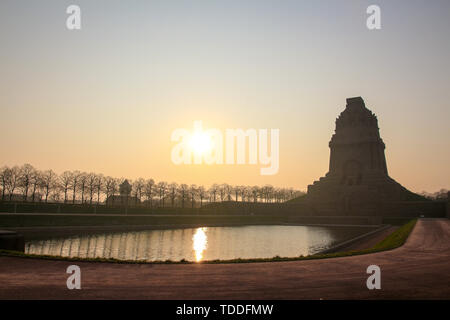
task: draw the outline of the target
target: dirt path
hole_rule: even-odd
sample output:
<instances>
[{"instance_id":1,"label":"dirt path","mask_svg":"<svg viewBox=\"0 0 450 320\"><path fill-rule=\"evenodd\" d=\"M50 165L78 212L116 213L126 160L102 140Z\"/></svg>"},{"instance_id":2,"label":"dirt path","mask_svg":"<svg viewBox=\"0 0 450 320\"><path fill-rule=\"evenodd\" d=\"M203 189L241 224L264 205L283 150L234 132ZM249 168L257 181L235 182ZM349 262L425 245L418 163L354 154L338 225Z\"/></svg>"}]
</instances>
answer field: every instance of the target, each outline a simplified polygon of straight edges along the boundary
<instances>
[{"instance_id":1,"label":"dirt path","mask_svg":"<svg viewBox=\"0 0 450 320\"><path fill-rule=\"evenodd\" d=\"M227 264L159 265L130 265L107 263L68 262L4 257L0 257L0 299L7 299L321 299L450 299L450 220L442 219L419 221L405 245L395 250L367 255L332 259L271 263ZM82 290L67 290L66 285L67 275L64 270L71 264L80 265L82 273ZM374 263L381 268L381 290L367 290L366 285L366 267Z\"/></svg>"}]
</instances>

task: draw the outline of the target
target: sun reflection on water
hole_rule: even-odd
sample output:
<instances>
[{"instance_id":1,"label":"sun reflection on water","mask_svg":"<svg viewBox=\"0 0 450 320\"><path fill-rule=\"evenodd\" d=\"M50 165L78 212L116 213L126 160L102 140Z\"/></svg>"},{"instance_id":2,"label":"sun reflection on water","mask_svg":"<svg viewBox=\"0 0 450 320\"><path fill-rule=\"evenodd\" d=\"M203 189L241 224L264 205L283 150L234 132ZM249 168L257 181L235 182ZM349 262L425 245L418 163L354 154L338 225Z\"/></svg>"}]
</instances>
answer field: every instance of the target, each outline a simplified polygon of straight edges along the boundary
<instances>
[{"instance_id":1,"label":"sun reflection on water","mask_svg":"<svg viewBox=\"0 0 450 320\"><path fill-rule=\"evenodd\" d=\"M207 236L206 234L207 228L203 227L204 228L197 228L195 233L192 238L193 242L193 250L195 251L196 261L198 262L202 260L203 258L203 251L206 250L207 246Z\"/></svg>"}]
</instances>

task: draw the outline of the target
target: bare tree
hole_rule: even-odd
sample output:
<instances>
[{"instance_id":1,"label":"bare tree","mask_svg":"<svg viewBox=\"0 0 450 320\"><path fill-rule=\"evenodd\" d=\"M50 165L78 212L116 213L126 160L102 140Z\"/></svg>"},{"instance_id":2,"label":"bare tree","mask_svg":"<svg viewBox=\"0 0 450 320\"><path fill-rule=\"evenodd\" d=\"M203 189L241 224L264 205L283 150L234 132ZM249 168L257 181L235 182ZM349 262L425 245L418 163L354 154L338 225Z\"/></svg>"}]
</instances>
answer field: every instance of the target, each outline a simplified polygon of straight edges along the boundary
<instances>
[{"instance_id":1,"label":"bare tree","mask_svg":"<svg viewBox=\"0 0 450 320\"><path fill-rule=\"evenodd\" d=\"M79 185L80 175L81 177L81 172L77 171L73 171L71 177L72 178L70 184L71 182L72 194L73 198L72 199L72 203L75 204L76 196L77 189Z\"/></svg>"},{"instance_id":2,"label":"bare tree","mask_svg":"<svg viewBox=\"0 0 450 320\"><path fill-rule=\"evenodd\" d=\"M270 185L266 185L261 188L260 189L260 195L261 201L266 202L264 203L272 202L273 196L274 187Z\"/></svg>"},{"instance_id":3,"label":"bare tree","mask_svg":"<svg viewBox=\"0 0 450 320\"><path fill-rule=\"evenodd\" d=\"M212 202L216 203L216 197L219 190L219 186L217 184L213 184L209 189L209 193L211 197L212 195Z\"/></svg>"},{"instance_id":4,"label":"bare tree","mask_svg":"<svg viewBox=\"0 0 450 320\"><path fill-rule=\"evenodd\" d=\"M137 206L138 201L140 202L142 197L143 189L145 184L145 180L142 178L138 178L133 184L133 188L135 196L135 205Z\"/></svg>"},{"instance_id":5,"label":"bare tree","mask_svg":"<svg viewBox=\"0 0 450 320\"><path fill-rule=\"evenodd\" d=\"M42 183L42 174L40 171L36 170L35 169L32 179L31 183L32 193L32 202L35 202L36 196L36 192L37 192L39 187ZM40 200L41 202L41 199Z\"/></svg>"},{"instance_id":6,"label":"bare tree","mask_svg":"<svg viewBox=\"0 0 450 320\"><path fill-rule=\"evenodd\" d=\"M225 199L226 193L226 184L221 184L223 185L220 185L218 191L220 196L220 200L222 203Z\"/></svg>"},{"instance_id":7,"label":"bare tree","mask_svg":"<svg viewBox=\"0 0 450 320\"><path fill-rule=\"evenodd\" d=\"M102 190L104 186L104 178L102 174L97 174L95 180L95 186L97 193L97 206L100 202L100 195Z\"/></svg>"},{"instance_id":8,"label":"bare tree","mask_svg":"<svg viewBox=\"0 0 450 320\"><path fill-rule=\"evenodd\" d=\"M189 188L187 184L181 184L179 190L180 195L182 203L182 208L184 208L185 202L186 197L187 197L188 190Z\"/></svg>"},{"instance_id":9,"label":"bare tree","mask_svg":"<svg viewBox=\"0 0 450 320\"><path fill-rule=\"evenodd\" d=\"M170 195L171 201L171 206L174 207L175 207L175 200L177 192L178 187L177 183L171 183L168 187Z\"/></svg>"},{"instance_id":10,"label":"bare tree","mask_svg":"<svg viewBox=\"0 0 450 320\"><path fill-rule=\"evenodd\" d=\"M56 175L52 170L48 170L44 172L43 171L42 176L41 185L43 189L46 203L48 202L49 195L51 190L55 187L56 181Z\"/></svg>"},{"instance_id":11,"label":"bare tree","mask_svg":"<svg viewBox=\"0 0 450 320\"><path fill-rule=\"evenodd\" d=\"M149 203L151 208L153 207L153 196L155 192L155 183L153 179L150 179L146 181L144 187L144 193Z\"/></svg>"},{"instance_id":12,"label":"bare tree","mask_svg":"<svg viewBox=\"0 0 450 320\"><path fill-rule=\"evenodd\" d=\"M60 184L62 189L64 193L64 203L67 203L68 197L68 190L69 190L72 179L72 172L68 171L65 171L60 177Z\"/></svg>"},{"instance_id":13,"label":"bare tree","mask_svg":"<svg viewBox=\"0 0 450 320\"><path fill-rule=\"evenodd\" d=\"M267 194L268 202L274 202L275 198L275 189L272 185L268 185L266 186L267 190Z\"/></svg>"},{"instance_id":14,"label":"bare tree","mask_svg":"<svg viewBox=\"0 0 450 320\"><path fill-rule=\"evenodd\" d=\"M223 186L225 194L227 201L231 201L231 195L233 192L233 187L228 184L223 184Z\"/></svg>"},{"instance_id":15,"label":"bare tree","mask_svg":"<svg viewBox=\"0 0 450 320\"><path fill-rule=\"evenodd\" d=\"M254 186L252 187L251 188L251 192L253 200L256 203L258 200L259 192L259 188L258 186Z\"/></svg>"},{"instance_id":16,"label":"bare tree","mask_svg":"<svg viewBox=\"0 0 450 320\"><path fill-rule=\"evenodd\" d=\"M61 192L63 192L63 189L61 185L57 183L57 181L55 178L55 183L53 188L50 190L52 190L49 195L48 197L51 201L56 202L60 202L61 200Z\"/></svg>"},{"instance_id":17,"label":"bare tree","mask_svg":"<svg viewBox=\"0 0 450 320\"><path fill-rule=\"evenodd\" d=\"M241 201L243 201L243 195L244 187L242 186L234 186L233 189L235 196L235 200L237 203L239 195L241 195Z\"/></svg>"},{"instance_id":18,"label":"bare tree","mask_svg":"<svg viewBox=\"0 0 450 320\"><path fill-rule=\"evenodd\" d=\"M274 188L273 193L273 198L274 202L279 203L283 201L284 195L284 190L281 188Z\"/></svg>"},{"instance_id":19,"label":"bare tree","mask_svg":"<svg viewBox=\"0 0 450 320\"><path fill-rule=\"evenodd\" d=\"M34 167L29 164L24 164L20 169L20 177L19 184L22 189L23 197L24 197L24 201L27 201L29 189L31 185L35 175L35 171Z\"/></svg>"},{"instance_id":20,"label":"bare tree","mask_svg":"<svg viewBox=\"0 0 450 320\"><path fill-rule=\"evenodd\" d=\"M164 207L164 201L165 193L167 189L167 183L165 182L159 182L157 186L158 190L159 190L159 194L160 206Z\"/></svg>"},{"instance_id":21,"label":"bare tree","mask_svg":"<svg viewBox=\"0 0 450 320\"><path fill-rule=\"evenodd\" d=\"M205 186L200 186L197 191L198 191L198 195L200 199L200 207L203 207L203 201L207 195L207 193L204 187Z\"/></svg>"},{"instance_id":22,"label":"bare tree","mask_svg":"<svg viewBox=\"0 0 450 320\"><path fill-rule=\"evenodd\" d=\"M194 184L192 184L189 189L189 193L191 198L191 207L194 208L195 202L195 198L197 194L197 186Z\"/></svg>"},{"instance_id":23,"label":"bare tree","mask_svg":"<svg viewBox=\"0 0 450 320\"><path fill-rule=\"evenodd\" d=\"M109 176L105 178L105 187L106 199L108 202L108 199L115 195L116 191L117 193L118 185L118 180Z\"/></svg>"},{"instance_id":24,"label":"bare tree","mask_svg":"<svg viewBox=\"0 0 450 320\"><path fill-rule=\"evenodd\" d=\"M7 191L7 186L11 177L11 170L9 167L5 166L0 169L0 181L2 188L2 196L1 200L3 201L5 199L6 189Z\"/></svg>"},{"instance_id":25,"label":"bare tree","mask_svg":"<svg viewBox=\"0 0 450 320\"><path fill-rule=\"evenodd\" d=\"M84 172L79 174L78 181L79 189L81 196L81 203L84 204L85 202L85 194L88 182L88 174Z\"/></svg>"},{"instance_id":26,"label":"bare tree","mask_svg":"<svg viewBox=\"0 0 450 320\"><path fill-rule=\"evenodd\" d=\"M251 202L252 196L252 187L248 186L246 186L243 188L242 195L244 199L243 201Z\"/></svg>"},{"instance_id":27,"label":"bare tree","mask_svg":"<svg viewBox=\"0 0 450 320\"><path fill-rule=\"evenodd\" d=\"M21 177L21 171L19 167L15 166L10 169L9 176L9 178L7 182L7 188L6 188L9 194L9 199L11 202L15 189L19 186Z\"/></svg>"},{"instance_id":28,"label":"bare tree","mask_svg":"<svg viewBox=\"0 0 450 320\"><path fill-rule=\"evenodd\" d=\"M241 202L245 202L247 199L247 187L245 186L240 186L240 192Z\"/></svg>"},{"instance_id":29,"label":"bare tree","mask_svg":"<svg viewBox=\"0 0 450 320\"><path fill-rule=\"evenodd\" d=\"M94 173L90 173L86 175L86 183L89 194L89 202L92 206L94 194L97 189L97 175Z\"/></svg>"}]
</instances>

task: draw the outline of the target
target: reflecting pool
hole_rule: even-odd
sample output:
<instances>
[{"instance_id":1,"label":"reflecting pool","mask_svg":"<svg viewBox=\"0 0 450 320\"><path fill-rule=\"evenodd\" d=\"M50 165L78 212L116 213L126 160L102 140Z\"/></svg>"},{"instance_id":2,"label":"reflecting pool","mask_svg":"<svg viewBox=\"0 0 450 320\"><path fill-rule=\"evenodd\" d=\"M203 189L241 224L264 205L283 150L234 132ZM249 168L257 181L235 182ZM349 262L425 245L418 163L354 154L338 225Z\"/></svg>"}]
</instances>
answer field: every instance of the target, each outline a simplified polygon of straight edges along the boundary
<instances>
[{"instance_id":1,"label":"reflecting pool","mask_svg":"<svg viewBox=\"0 0 450 320\"><path fill-rule=\"evenodd\" d=\"M70 257L93 258L97 257L128 260L163 261L168 260L177 261L184 260L197 262L216 259L225 260L241 258L246 259L254 258L291 257L315 254L339 243L370 231L368 227L323 227L311 226L259 225L255 226L209 227L142 231L83 235L43 240L31 240L26 243L25 253Z\"/></svg>"}]
</instances>

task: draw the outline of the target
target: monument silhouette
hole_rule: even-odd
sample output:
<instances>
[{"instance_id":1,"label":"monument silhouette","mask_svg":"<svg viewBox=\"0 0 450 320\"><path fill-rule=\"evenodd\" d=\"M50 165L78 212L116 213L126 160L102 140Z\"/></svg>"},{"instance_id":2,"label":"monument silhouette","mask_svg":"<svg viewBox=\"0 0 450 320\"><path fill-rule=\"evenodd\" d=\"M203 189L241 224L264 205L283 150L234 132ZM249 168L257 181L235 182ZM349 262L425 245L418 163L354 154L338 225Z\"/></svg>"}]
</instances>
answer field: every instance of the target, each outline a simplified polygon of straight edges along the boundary
<instances>
[{"instance_id":1,"label":"monument silhouette","mask_svg":"<svg viewBox=\"0 0 450 320\"><path fill-rule=\"evenodd\" d=\"M348 98L346 107L336 120L336 129L329 143L330 153L329 171L326 175L308 186L307 194L304 199L320 214L341 215L378 215L384 202L418 200L423 200L422 197L409 191L388 175L385 153L385 145L380 136L377 117L373 112L366 108L364 101L361 97Z\"/></svg>"},{"instance_id":2,"label":"monument silhouette","mask_svg":"<svg viewBox=\"0 0 450 320\"><path fill-rule=\"evenodd\" d=\"M378 224L383 221L394 222L399 218L430 217L442 217L446 215L446 204L442 201L432 201L408 190L389 176L385 152L386 146L380 135L377 116L366 107L364 101L360 96L346 99L347 103L345 109L336 120L336 129L329 143L330 151L329 169L326 175L308 186L307 194L281 203L257 203L230 201L223 202L205 207L215 214L239 214L282 215L289 216L291 222L308 223L347 223L365 223ZM319 221L313 218L319 216ZM343 216L345 220L338 220ZM356 218L360 220L350 220Z\"/></svg>"}]
</instances>

